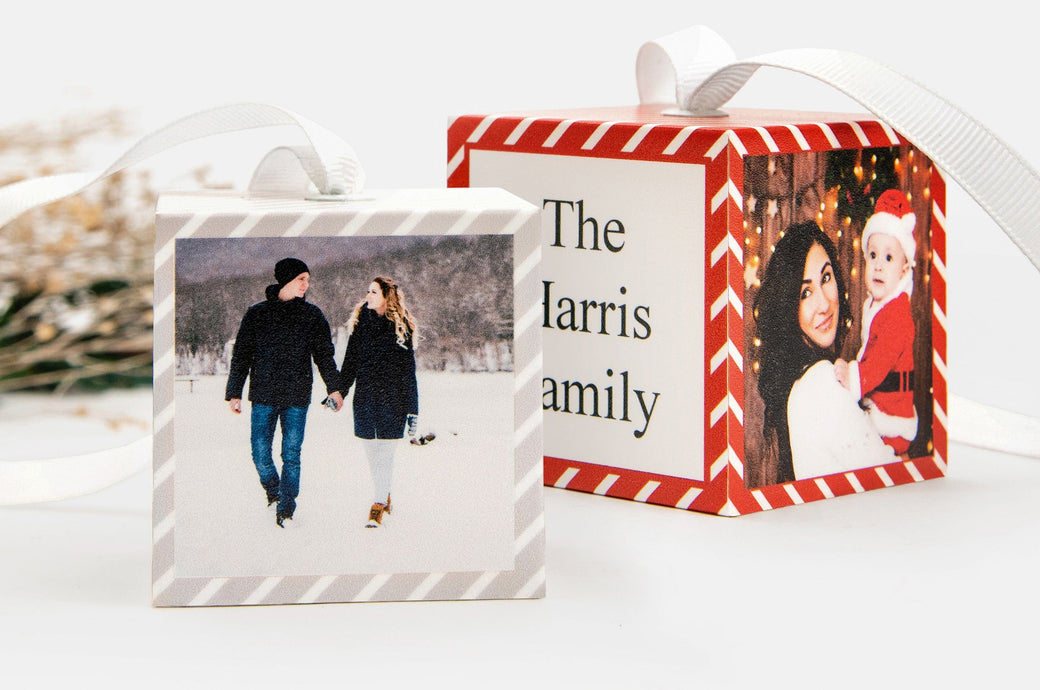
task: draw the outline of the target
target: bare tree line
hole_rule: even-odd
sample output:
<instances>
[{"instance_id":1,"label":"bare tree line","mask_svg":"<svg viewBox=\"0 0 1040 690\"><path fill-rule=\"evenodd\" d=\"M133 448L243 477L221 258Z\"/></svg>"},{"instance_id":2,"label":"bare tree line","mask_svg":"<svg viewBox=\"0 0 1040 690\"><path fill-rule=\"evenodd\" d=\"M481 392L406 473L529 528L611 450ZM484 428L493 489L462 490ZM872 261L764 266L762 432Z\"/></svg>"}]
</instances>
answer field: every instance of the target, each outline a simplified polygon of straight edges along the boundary
<instances>
[{"instance_id":1,"label":"bare tree line","mask_svg":"<svg viewBox=\"0 0 1040 690\"><path fill-rule=\"evenodd\" d=\"M385 238L386 251L360 259L349 258L350 238L328 238L328 242L346 242L339 248L347 258L327 260L302 256L312 269L312 287L306 298L323 310L330 323L338 352L344 351L349 317L375 275L387 275L396 280L404 293L409 308L418 323L420 339L416 347L417 367L429 371L489 371L512 370L513 266L511 237L493 236ZM273 282L272 269L285 245L279 245L265 267L254 274L189 282L193 268L186 260L177 263L175 343L178 375L225 373L230 354L229 342L234 338L247 307L264 299L264 289Z\"/></svg>"}]
</instances>

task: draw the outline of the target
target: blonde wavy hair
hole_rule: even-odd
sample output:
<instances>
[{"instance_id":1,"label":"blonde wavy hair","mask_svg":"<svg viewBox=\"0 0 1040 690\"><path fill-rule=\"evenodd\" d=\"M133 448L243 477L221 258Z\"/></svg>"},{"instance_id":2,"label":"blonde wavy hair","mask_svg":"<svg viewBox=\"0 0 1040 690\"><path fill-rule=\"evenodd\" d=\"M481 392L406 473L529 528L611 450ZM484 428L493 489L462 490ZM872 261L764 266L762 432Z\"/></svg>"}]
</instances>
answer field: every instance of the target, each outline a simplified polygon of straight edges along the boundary
<instances>
[{"instance_id":1,"label":"blonde wavy hair","mask_svg":"<svg viewBox=\"0 0 1040 690\"><path fill-rule=\"evenodd\" d=\"M384 316L394 323L396 334L396 343L405 349L410 335L414 348L418 341L417 325L406 305L404 293L397 284L390 277L378 276L371 281L378 285L386 301L386 308ZM349 329L352 334L362 309L367 303L365 299L355 306L349 321Z\"/></svg>"}]
</instances>

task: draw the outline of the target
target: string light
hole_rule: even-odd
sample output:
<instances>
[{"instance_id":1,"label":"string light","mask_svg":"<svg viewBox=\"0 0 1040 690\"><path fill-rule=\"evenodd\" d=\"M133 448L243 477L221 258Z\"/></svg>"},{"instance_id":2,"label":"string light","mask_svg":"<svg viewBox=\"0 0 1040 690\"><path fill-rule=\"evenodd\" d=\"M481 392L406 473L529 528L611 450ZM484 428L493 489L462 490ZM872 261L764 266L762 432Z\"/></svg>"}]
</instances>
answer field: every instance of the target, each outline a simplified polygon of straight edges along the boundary
<instances>
[{"instance_id":1,"label":"string light","mask_svg":"<svg viewBox=\"0 0 1040 690\"><path fill-rule=\"evenodd\" d=\"M761 366L759 361L754 361L752 367L755 373L757 374L760 372Z\"/></svg>"},{"instance_id":2,"label":"string light","mask_svg":"<svg viewBox=\"0 0 1040 690\"><path fill-rule=\"evenodd\" d=\"M852 267L850 272L851 276L851 277L855 277L858 275L858 271L856 267Z\"/></svg>"},{"instance_id":3,"label":"string light","mask_svg":"<svg viewBox=\"0 0 1040 690\"><path fill-rule=\"evenodd\" d=\"M762 343L761 339L756 337L755 339L754 337L753 343L755 347L761 347Z\"/></svg>"},{"instance_id":4,"label":"string light","mask_svg":"<svg viewBox=\"0 0 1040 690\"><path fill-rule=\"evenodd\" d=\"M872 154L871 161L872 164L876 164L877 162L877 156Z\"/></svg>"},{"instance_id":5,"label":"string light","mask_svg":"<svg viewBox=\"0 0 1040 690\"><path fill-rule=\"evenodd\" d=\"M762 234L762 230L761 226L757 226L756 229L756 234Z\"/></svg>"}]
</instances>

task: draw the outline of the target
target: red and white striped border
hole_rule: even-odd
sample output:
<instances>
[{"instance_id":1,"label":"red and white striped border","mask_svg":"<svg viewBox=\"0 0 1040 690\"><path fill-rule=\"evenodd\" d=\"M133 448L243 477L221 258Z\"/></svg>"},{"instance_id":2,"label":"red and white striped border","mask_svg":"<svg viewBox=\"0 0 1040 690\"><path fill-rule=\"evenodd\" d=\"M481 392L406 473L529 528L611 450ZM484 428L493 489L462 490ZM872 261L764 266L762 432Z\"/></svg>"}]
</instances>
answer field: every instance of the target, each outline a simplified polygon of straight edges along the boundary
<instances>
[{"instance_id":1,"label":"red and white striped border","mask_svg":"<svg viewBox=\"0 0 1040 690\"><path fill-rule=\"evenodd\" d=\"M723 515L738 515L943 476L946 464L945 199L945 185L939 172L932 170L932 268L934 368L934 455L905 462L751 490L744 489L744 442L743 166L744 156L894 146L906 143L891 127L875 119L727 128L700 119L696 125L631 121L607 121L509 115L461 116L450 123L448 135L448 186L461 187L469 185L469 152L475 149L524 153L699 164L705 166L705 340L704 481L665 476L546 456L544 485Z\"/></svg>"}]
</instances>

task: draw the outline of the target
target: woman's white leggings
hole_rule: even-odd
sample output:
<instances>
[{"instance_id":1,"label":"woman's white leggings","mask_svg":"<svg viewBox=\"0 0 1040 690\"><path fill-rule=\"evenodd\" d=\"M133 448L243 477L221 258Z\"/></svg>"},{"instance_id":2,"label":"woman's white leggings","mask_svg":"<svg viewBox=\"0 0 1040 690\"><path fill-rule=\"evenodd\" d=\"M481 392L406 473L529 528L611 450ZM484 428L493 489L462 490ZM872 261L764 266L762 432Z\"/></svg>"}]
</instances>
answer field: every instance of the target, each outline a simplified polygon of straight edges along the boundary
<instances>
[{"instance_id":1,"label":"woman's white leggings","mask_svg":"<svg viewBox=\"0 0 1040 690\"><path fill-rule=\"evenodd\" d=\"M374 496L373 503L386 503L387 497L391 491L395 446L399 439L364 439L363 443L369 464L374 486Z\"/></svg>"}]
</instances>

